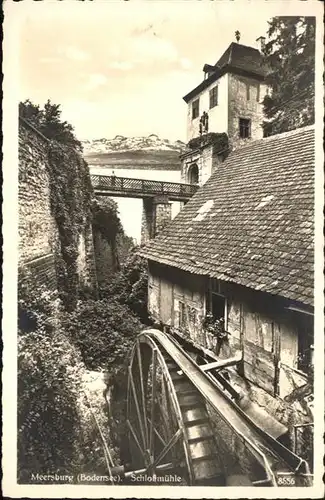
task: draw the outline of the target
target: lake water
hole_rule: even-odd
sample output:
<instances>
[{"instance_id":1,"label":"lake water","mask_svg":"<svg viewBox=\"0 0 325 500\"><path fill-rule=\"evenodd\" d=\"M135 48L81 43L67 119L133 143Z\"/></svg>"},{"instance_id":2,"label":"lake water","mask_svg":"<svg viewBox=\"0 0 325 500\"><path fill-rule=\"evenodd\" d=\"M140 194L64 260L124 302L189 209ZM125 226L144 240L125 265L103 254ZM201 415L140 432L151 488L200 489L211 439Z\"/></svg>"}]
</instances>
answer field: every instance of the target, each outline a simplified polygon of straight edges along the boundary
<instances>
[{"instance_id":1,"label":"lake water","mask_svg":"<svg viewBox=\"0 0 325 500\"><path fill-rule=\"evenodd\" d=\"M126 234L134 239L139 245L141 238L142 203L142 199L111 197L117 202L121 221ZM181 182L181 172L175 170L171 171L163 170L151 170L153 169L143 170L114 168L103 166L100 167L89 165L91 175L92 174L104 174L111 175L114 169L115 176L162 181L175 182ZM180 210L180 202L172 202L172 218L174 218Z\"/></svg>"}]
</instances>

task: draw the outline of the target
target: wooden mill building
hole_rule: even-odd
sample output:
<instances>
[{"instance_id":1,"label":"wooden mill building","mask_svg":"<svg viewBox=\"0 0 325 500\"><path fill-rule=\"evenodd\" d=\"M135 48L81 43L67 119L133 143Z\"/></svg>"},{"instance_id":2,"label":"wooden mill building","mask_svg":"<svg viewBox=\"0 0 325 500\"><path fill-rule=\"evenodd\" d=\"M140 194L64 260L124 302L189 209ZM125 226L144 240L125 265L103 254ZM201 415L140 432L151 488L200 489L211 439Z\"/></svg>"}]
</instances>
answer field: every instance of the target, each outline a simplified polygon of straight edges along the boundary
<instances>
[{"instance_id":1,"label":"wooden mill building","mask_svg":"<svg viewBox=\"0 0 325 500\"><path fill-rule=\"evenodd\" d=\"M290 427L312 421L313 326L314 258L314 128L310 126L255 141L232 151L224 162L219 163L212 175L161 234L142 249L141 253L148 259L149 273L149 310L152 317L195 344L202 346L225 358L240 352L243 360L237 368L229 371L232 382L245 390L251 399L256 401L284 425ZM223 335L217 330L207 326L207 319L223 331Z\"/></svg>"}]
</instances>

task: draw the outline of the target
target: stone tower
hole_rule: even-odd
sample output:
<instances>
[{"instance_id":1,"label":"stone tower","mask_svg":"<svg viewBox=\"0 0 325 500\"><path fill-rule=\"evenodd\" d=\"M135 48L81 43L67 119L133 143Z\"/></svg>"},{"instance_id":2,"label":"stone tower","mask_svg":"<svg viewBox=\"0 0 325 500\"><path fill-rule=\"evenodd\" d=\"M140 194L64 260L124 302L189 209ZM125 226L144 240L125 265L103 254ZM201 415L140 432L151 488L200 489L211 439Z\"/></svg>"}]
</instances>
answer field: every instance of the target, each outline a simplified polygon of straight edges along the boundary
<instances>
[{"instance_id":1,"label":"stone tower","mask_svg":"<svg viewBox=\"0 0 325 500\"><path fill-rule=\"evenodd\" d=\"M227 134L229 141L229 148L236 148L252 140L263 138L262 122L263 118L263 107L262 102L268 88L264 82L266 72L263 63L262 55L259 49L232 42L215 65L205 64L203 68L204 76L203 81L183 98L187 105L187 132L188 150L182 157L182 181L186 183L193 183L204 184L223 157L224 151L217 151L218 146L214 145L216 134ZM259 37L258 42L260 47L264 46L264 37Z\"/></svg>"}]
</instances>

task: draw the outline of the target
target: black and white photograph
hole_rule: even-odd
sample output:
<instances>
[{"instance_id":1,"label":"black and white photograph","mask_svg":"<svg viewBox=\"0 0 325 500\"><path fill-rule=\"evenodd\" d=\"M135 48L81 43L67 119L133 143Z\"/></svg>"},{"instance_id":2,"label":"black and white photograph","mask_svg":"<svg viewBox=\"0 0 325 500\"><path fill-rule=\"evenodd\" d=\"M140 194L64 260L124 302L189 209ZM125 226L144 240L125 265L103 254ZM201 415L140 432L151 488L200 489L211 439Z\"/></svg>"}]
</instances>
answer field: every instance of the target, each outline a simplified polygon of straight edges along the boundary
<instances>
[{"instance_id":1,"label":"black and white photograph","mask_svg":"<svg viewBox=\"0 0 325 500\"><path fill-rule=\"evenodd\" d=\"M7 497L52 498L320 498L323 493L324 370L323 223L323 9L320 1L212 0L93 0L4 1L4 12L3 283L3 489Z\"/></svg>"}]
</instances>

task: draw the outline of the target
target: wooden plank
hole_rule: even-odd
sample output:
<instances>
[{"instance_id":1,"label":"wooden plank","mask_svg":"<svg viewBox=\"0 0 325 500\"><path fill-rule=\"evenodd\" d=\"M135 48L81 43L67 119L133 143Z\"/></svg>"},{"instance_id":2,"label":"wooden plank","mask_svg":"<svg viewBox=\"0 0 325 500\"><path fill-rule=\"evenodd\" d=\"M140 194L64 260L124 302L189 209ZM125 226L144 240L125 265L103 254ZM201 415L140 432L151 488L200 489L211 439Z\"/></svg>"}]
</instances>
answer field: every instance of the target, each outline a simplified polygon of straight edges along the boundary
<instances>
[{"instance_id":1,"label":"wooden plank","mask_svg":"<svg viewBox=\"0 0 325 500\"><path fill-rule=\"evenodd\" d=\"M273 343L274 361L275 370L274 381L274 396L278 395L280 391L279 383L280 381L280 368L281 346L281 334L280 329L277 324L273 323L272 324Z\"/></svg>"},{"instance_id":2,"label":"wooden plank","mask_svg":"<svg viewBox=\"0 0 325 500\"><path fill-rule=\"evenodd\" d=\"M195 425L186 429L187 431L187 436L189 440L199 439L211 437L212 431L211 427L209 423L200 423L202 424Z\"/></svg>"},{"instance_id":3,"label":"wooden plank","mask_svg":"<svg viewBox=\"0 0 325 500\"><path fill-rule=\"evenodd\" d=\"M200 367L204 372L216 369L224 368L229 366L233 366L239 363L242 359L242 358L241 354L239 354L235 356L234 357L213 362L202 365Z\"/></svg>"},{"instance_id":4,"label":"wooden plank","mask_svg":"<svg viewBox=\"0 0 325 500\"><path fill-rule=\"evenodd\" d=\"M246 341L244 345L244 361L254 366L259 370L274 378L275 370L274 355L265 351L257 346L253 345Z\"/></svg>"},{"instance_id":5,"label":"wooden plank","mask_svg":"<svg viewBox=\"0 0 325 500\"><path fill-rule=\"evenodd\" d=\"M213 458L207 459L200 462L196 463L193 464L193 468L194 474L196 481L200 481L200 478L204 480L210 478L214 478L215 480L216 476L221 476L223 472L221 466L218 467L216 463L216 459L215 457Z\"/></svg>"},{"instance_id":6,"label":"wooden plank","mask_svg":"<svg viewBox=\"0 0 325 500\"><path fill-rule=\"evenodd\" d=\"M246 340L244 343L244 373L246 378L260 387L264 389L270 394L274 395L274 384L276 376L275 362L273 353L268 352L261 348Z\"/></svg>"},{"instance_id":7,"label":"wooden plank","mask_svg":"<svg viewBox=\"0 0 325 500\"><path fill-rule=\"evenodd\" d=\"M262 347L264 347L264 338L262 328L262 324L260 316L257 312L255 315L256 332L257 334L258 344Z\"/></svg>"},{"instance_id":8,"label":"wooden plank","mask_svg":"<svg viewBox=\"0 0 325 500\"><path fill-rule=\"evenodd\" d=\"M189 447L191 456L191 458L195 460L195 459L202 458L204 457L213 455L215 452L215 442L212 440L206 440L194 443L190 443Z\"/></svg>"},{"instance_id":9,"label":"wooden plank","mask_svg":"<svg viewBox=\"0 0 325 500\"><path fill-rule=\"evenodd\" d=\"M259 369L255 366L248 363L244 361L244 371L245 377L256 385L266 390L268 393L273 395L274 391L274 378L265 372Z\"/></svg>"}]
</instances>

